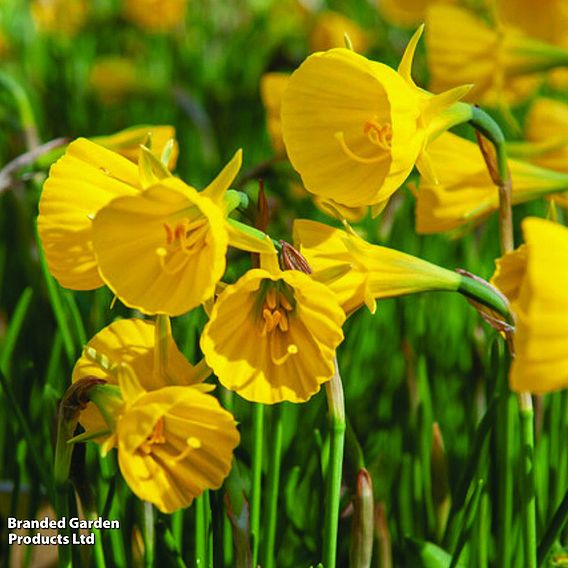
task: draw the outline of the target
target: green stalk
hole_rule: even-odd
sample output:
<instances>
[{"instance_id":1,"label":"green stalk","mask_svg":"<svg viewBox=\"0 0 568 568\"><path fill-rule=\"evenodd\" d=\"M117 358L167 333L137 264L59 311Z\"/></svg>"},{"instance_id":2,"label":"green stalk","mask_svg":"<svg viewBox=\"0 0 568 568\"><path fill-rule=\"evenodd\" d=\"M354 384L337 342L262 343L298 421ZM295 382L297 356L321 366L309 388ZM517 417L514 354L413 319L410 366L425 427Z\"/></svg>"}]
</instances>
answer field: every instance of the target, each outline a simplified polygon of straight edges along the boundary
<instances>
[{"instance_id":1,"label":"green stalk","mask_svg":"<svg viewBox=\"0 0 568 568\"><path fill-rule=\"evenodd\" d=\"M206 514L205 510L206 506L204 493L195 499L195 559L194 566L201 568L207 566L207 544L208 540L207 535L207 531Z\"/></svg>"},{"instance_id":2,"label":"green stalk","mask_svg":"<svg viewBox=\"0 0 568 568\"><path fill-rule=\"evenodd\" d=\"M261 490L262 469L263 455L263 435L264 413L264 405L257 403L253 403L253 444L252 467L252 484L250 514L250 528L252 555L252 566L257 566L259 548L260 526Z\"/></svg>"},{"instance_id":3,"label":"green stalk","mask_svg":"<svg viewBox=\"0 0 568 568\"><path fill-rule=\"evenodd\" d=\"M566 492L562 501L554 514L546 531L538 547L538 566L541 566L546 558L553 544L560 535L568 520L568 492Z\"/></svg>"},{"instance_id":4,"label":"green stalk","mask_svg":"<svg viewBox=\"0 0 568 568\"><path fill-rule=\"evenodd\" d=\"M267 494L266 527L264 557L263 568L273 568L275 565L275 546L278 511L278 502L280 478L280 472L282 448L282 438L283 430L281 405L274 405L273 410L272 436L271 451L269 457L267 483Z\"/></svg>"},{"instance_id":5,"label":"green stalk","mask_svg":"<svg viewBox=\"0 0 568 568\"><path fill-rule=\"evenodd\" d=\"M143 518L142 519L144 544L144 564L145 568L153 568L155 561L155 516L153 506L150 502L144 501L142 504L143 509L142 514Z\"/></svg>"},{"instance_id":6,"label":"green stalk","mask_svg":"<svg viewBox=\"0 0 568 568\"><path fill-rule=\"evenodd\" d=\"M346 429L345 408L343 390L337 359L335 357L335 373L325 386L328 405L329 421L331 440L329 461L327 470L325 519L324 532L324 568L335 568L336 564L338 525L340 506L340 498L342 475L343 455Z\"/></svg>"},{"instance_id":7,"label":"green stalk","mask_svg":"<svg viewBox=\"0 0 568 568\"><path fill-rule=\"evenodd\" d=\"M531 393L519 393L517 397L520 409L521 433L521 461L522 497L521 507L523 524L523 541L525 557L524 564L525 568L537 568L536 506L536 499L534 483L534 431L533 422L534 414Z\"/></svg>"},{"instance_id":8,"label":"green stalk","mask_svg":"<svg viewBox=\"0 0 568 568\"><path fill-rule=\"evenodd\" d=\"M57 284L49 271L39 236L38 235L37 240L41 267L45 280L51 305L63 340L63 345L69 362L72 366L75 360L75 347L72 334L63 305L61 295Z\"/></svg>"},{"instance_id":9,"label":"green stalk","mask_svg":"<svg viewBox=\"0 0 568 568\"><path fill-rule=\"evenodd\" d=\"M481 147L489 172L499 191L499 220L501 249L502 255L511 252L514 248L512 211L511 200L511 178L507 163L507 153L504 136L497 123L490 117L478 108L474 106L471 124L491 141L495 149L494 159L485 151L481 142ZM533 422L534 412L531 394L527 392L517 393L517 400L519 408L521 421L521 440L522 446L521 453L522 465L521 480L523 500L522 507L523 538L526 568L535 568L537 555L536 540L536 513L534 455L534 429Z\"/></svg>"}]
</instances>

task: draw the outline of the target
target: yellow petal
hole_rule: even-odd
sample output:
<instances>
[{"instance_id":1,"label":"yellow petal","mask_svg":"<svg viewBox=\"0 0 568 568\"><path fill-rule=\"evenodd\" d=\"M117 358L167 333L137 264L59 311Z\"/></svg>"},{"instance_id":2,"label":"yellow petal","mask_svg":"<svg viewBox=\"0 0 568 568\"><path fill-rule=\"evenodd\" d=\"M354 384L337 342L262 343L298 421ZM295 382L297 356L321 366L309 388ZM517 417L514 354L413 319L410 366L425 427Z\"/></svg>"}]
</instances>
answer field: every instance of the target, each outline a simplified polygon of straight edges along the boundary
<instances>
[{"instance_id":1,"label":"yellow petal","mask_svg":"<svg viewBox=\"0 0 568 568\"><path fill-rule=\"evenodd\" d=\"M424 24L420 25L411 38L406 47L402 58L398 68L398 72L406 82L413 86L416 86L412 78L412 66L417 45L424 31Z\"/></svg>"},{"instance_id":2,"label":"yellow petal","mask_svg":"<svg viewBox=\"0 0 568 568\"><path fill-rule=\"evenodd\" d=\"M179 148L175 138L175 127L168 125L141 125L128 128L111 135L101 136L91 138L92 141L124 156L134 163L138 163L140 145L150 144L150 149L156 158L160 159L164 150L169 143L173 141L171 152L167 165L170 171L174 171L179 152Z\"/></svg>"},{"instance_id":3,"label":"yellow petal","mask_svg":"<svg viewBox=\"0 0 568 568\"><path fill-rule=\"evenodd\" d=\"M102 285L92 248L92 220L99 210L116 197L122 195L135 195L140 189L136 166L122 156L85 139L78 139L70 144L64 156L53 165L43 189L39 204L38 229L50 271L63 287L81 290L93 289Z\"/></svg>"},{"instance_id":4,"label":"yellow petal","mask_svg":"<svg viewBox=\"0 0 568 568\"><path fill-rule=\"evenodd\" d=\"M220 204L226 191L230 186L236 177L242 164L242 150L239 149L230 161L209 185L202 192L203 195Z\"/></svg>"},{"instance_id":5,"label":"yellow petal","mask_svg":"<svg viewBox=\"0 0 568 568\"><path fill-rule=\"evenodd\" d=\"M522 225L526 246L526 270L520 284L517 300L513 306L516 312L515 357L510 374L510 385L513 390L541 393L557 390L568 386L568 320L568 297L566 293L568 286L568 229L551 222L534 218L526 218Z\"/></svg>"}]
</instances>

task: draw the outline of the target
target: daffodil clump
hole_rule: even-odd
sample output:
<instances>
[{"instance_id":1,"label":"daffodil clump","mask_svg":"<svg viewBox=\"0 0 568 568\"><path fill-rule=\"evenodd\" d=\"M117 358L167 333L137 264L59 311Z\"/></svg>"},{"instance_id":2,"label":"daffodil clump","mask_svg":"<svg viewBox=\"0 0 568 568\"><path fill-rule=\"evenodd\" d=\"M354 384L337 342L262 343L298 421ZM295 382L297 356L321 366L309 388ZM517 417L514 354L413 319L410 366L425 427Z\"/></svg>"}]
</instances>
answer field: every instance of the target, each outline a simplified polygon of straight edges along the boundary
<instances>
[{"instance_id":1,"label":"daffodil clump","mask_svg":"<svg viewBox=\"0 0 568 568\"><path fill-rule=\"evenodd\" d=\"M300 2L281 3L282 25L302 18L303 44L287 29L265 49L263 65L244 70L222 59L240 82L242 102L257 97L253 114L224 112L229 88L200 93L215 75L205 64L190 68L195 90L179 83L173 68L199 47L199 26L187 23L195 12L186 0L123 2L113 6L94 6L92 16L83 2L32 2L30 10L38 30L75 38L85 26L118 18L129 27L127 49L95 57L79 70L86 83L74 96L119 114L132 102L150 106L166 82L168 110L189 120L191 128L177 139L174 126L149 122L112 133L36 145L37 130L26 130L27 151L0 171L0 194L9 187L19 166L37 189L38 256L58 326L48 373L57 375L57 357L65 353L71 376L59 409L54 473L47 490L60 518L69 513L68 480L75 485L85 517L93 517L105 499L89 495L97 482L79 477L71 458L76 445L91 441L101 456L87 458L118 475L111 488L122 498L127 487L143 503L144 526L122 543L122 566L140 559L153 566L155 549L184 566L184 510L193 504L195 564L277 567L279 510L298 514L292 531L308 552L292 565L350 566L371 566L374 540L380 541L382 565L460 565L468 554L474 564L538 568L566 522L566 497L550 489L545 472L536 469L532 397L568 387L568 233L560 206L568 204L568 107L551 89L551 70L568 64L561 32L529 31L531 4L506 0L498 4L452 0L385 0L374 7L400 64L395 69L375 56L382 46L370 31L341 14ZM456 464L470 469L455 489L441 435L445 412L453 412L455 431L447 437ZM144 77L139 62L153 70L152 52L171 55L164 77ZM270 154L254 165L260 152L233 138L245 124ZM388 526L398 506L407 513L397 532L411 543L391 545ZM507 141L495 119L477 105L497 106L518 140ZM454 313L455 292L471 304L466 327ZM311 422L305 431L296 425L322 411L318 401L327 403L327 427ZM259 1L241 19L269 19L273 9ZM212 68L224 57L220 35L205 53ZM4 381L8 357L0 352L3 394L10 403L14 387ZM313 441L306 459L294 455L294 438ZM454 391L472 397L467 412L452 407ZM20 105L25 95L0 73L0 79ZM553 419L564 428L567 399L561 399ZM388 427L404 409L404 428L391 437ZM384 428L373 440L358 440L366 426ZM13 350L13 330L1 331L2 349ZM263 105L267 131L251 131ZM393 446L401 463L386 464L384 448ZM315 477L326 493L321 503L308 482ZM516 553L501 524L523 540ZM537 533L550 510L555 518L539 541ZM386 478L404 487L391 501ZM389 303L385 300L424 293L421 300ZM463 442L471 429L477 437L471 454ZM546 447L560 448L562 438L546 434ZM350 538L339 524L342 516L352 516ZM390 26L417 28L404 47L404 31ZM222 35L230 35L236 20L227 16ZM532 215L515 224L511 208ZM357 417L358 398L373 410ZM486 219L497 216L499 240ZM411 529L424 516L419 541ZM427 355L429 348L443 362L437 367ZM31 292L13 311L19 318ZM535 486L548 500L538 504L538 518ZM454 241L429 235L451 231ZM428 70L429 90L418 80ZM22 457L35 449L27 438ZM459 375L472 369L471 385ZM104 563L104 551L96 549L97 563ZM40 186L40 169L51 165ZM568 456L555 470L568 470ZM519 420L511 412L517 396ZM196 37L183 37L188 24ZM522 115L512 106L525 102ZM70 565L62 548L61 564Z\"/></svg>"}]
</instances>

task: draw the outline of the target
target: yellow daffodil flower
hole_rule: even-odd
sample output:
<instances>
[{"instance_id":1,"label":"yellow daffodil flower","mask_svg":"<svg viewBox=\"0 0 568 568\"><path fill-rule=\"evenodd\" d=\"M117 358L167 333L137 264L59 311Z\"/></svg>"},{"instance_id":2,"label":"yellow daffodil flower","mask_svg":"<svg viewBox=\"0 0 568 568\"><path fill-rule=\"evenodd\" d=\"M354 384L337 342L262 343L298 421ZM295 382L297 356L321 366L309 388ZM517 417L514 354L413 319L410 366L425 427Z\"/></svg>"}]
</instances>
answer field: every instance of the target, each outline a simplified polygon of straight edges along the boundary
<instances>
[{"instance_id":1,"label":"yellow daffodil flower","mask_svg":"<svg viewBox=\"0 0 568 568\"><path fill-rule=\"evenodd\" d=\"M163 33L171 31L184 24L187 5L187 0L125 0L123 7L123 12L125 18L141 28L151 33Z\"/></svg>"},{"instance_id":2,"label":"yellow daffodil flower","mask_svg":"<svg viewBox=\"0 0 568 568\"><path fill-rule=\"evenodd\" d=\"M498 191L490 176L480 151L476 144L446 132L429 146L430 157L438 175L439 184L434 184L426 179L422 179L417 194L416 219L416 231L422 234L444 232L460 227L468 223L479 221L498 209L499 205ZM568 189L568 175L546 169L518 160L509 160L508 164L512 179L512 203L517 204Z\"/></svg>"},{"instance_id":3,"label":"yellow daffodil flower","mask_svg":"<svg viewBox=\"0 0 568 568\"><path fill-rule=\"evenodd\" d=\"M538 98L531 106L526 116L525 135L528 143L532 145L533 153L532 161L544 167L568 173L568 104L562 101L545 98Z\"/></svg>"},{"instance_id":4,"label":"yellow daffodil flower","mask_svg":"<svg viewBox=\"0 0 568 568\"><path fill-rule=\"evenodd\" d=\"M295 220L294 225L294 240L313 271L313 279L325 283L335 294L347 315L351 314L364 303L373 314L376 308L376 299L394 297L412 293L433 290L458 290L461 278L458 273L445 269L413 256L385 247L370 244L360 237L350 228L346 231L308 220Z\"/></svg>"},{"instance_id":5,"label":"yellow daffodil flower","mask_svg":"<svg viewBox=\"0 0 568 568\"><path fill-rule=\"evenodd\" d=\"M357 24L345 16L339 13L331 11L325 11L317 14L310 35L310 51L323 51L334 48L345 46L345 33L348 36L353 48L357 52L364 52L368 49L369 43L369 39L366 32Z\"/></svg>"},{"instance_id":6,"label":"yellow daffodil flower","mask_svg":"<svg viewBox=\"0 0 568 568\"><path fill-rule=\"evenodd\" d=\"M385 201L404 181L415 165L423 172L435 178L426 153L429 141L451 126L471 118L471 107L459 101L469 89L468 85L436 96L417 87L411 77L411 67L416 46L422 32L421 27L411 39L397 71L381 63L371 61L351 50L339 48L311 55L292 75L282 100L282 126L285 145L292 165L299 172L308 191L350 207L375 205Z\"/></svg>"},{"instance_id":7,"label":"yellow daffodil flower","mask_svg":"<svg viewBox=\"0 0 568 568\"><path fill-rule=\"evenodd\" d=\"M566 26L568 19L568 7L564 0L542 0L538 3L531 0L499 0L499 16L508 24L513 25L521 29L531 36L552 43L558 43L565 34Z\"/></svg>"},{"instance_id":8,"label":"yellow daffodil flower","mask_svg":"<svg viewBox=\"0 0 568 568\"><path fill-rule=\"evenodd\" d=\"M39 204L38 229L50 272L64 287L80 290L94 289L103 285L98 269L92 246L92 222L97 212L114 198L121 195L135 195L142 190L137 167L128 159L90 141L80 138L69 145L64 156L54 164L44 185Z\"/></svg>"},{"instance_id":9,"label":"yellow daffodil flower","mask_svg":"<svg viewBox=\"0 0 568 568\"><path fill-rule=\"evenodd\" d=\"M88 80L90 88L103 103L108 104L116 104L121 102L128 97L137 93L146 92L151 89L151 83L144 77L142 72L133 60L125 57L115 56L107 56L98 58L93 65L90 71Z\"/></svg>"},{"instance_id":10,"label":"yellow daffodil flower","mask_svg":"<svg viewBox=\"0 0 568 568\"><path fill-rule=\"evenodd\" d=\"M251 269L234 284L226 287L217 300L201 337L201 347L208 365L212 368L222 384L248 400L268 404L284 401L303 402L319 391L321 384L331 379L334 372L335 349L343 339L342 326L345 316L334 295L327 287L311 279L309 275L293 270L282 271L275 266L270 269Z\"/></svg>"},{"instance_id":11,"label":"yellow daffodil flower","mask_svg":"<svg viewBox=\"0 0 568 568\"><path fill-rule=\"evenodd\" d=\"M75 382L84 377L92 376L104 379L109 385L118 385L117 373L121 364L127 364L139 379L141 385L145 390L152 391L166 386L177 385L181 386L200 383L210 373L203 364L193 367L177 348L168 325L166 347L167 351L167 363L165 369L160 369L156 362L155 337L155 325L153 321L138 319L125 319L115 321L95 335L86 345L81 356L75 365L72 375L72 381ZM88 433L93 433L108 429L106 422L95 405L90 403L81 415L81 423Z\"/></svg>"},{"instance_id":12,"label":"yellow daffodil flower","mask_svg":"<svg viewBox=\"0 0 568 568\"><path fill-rule=\"evenodd\" d=\"M224 195L238 172L242 160L240 150L211 184L202 193L173 177L163 179L139 194L115 198L98 212L93 222L93 246L99 270L104 281L123 303L147 313L164 313L170 315L181 315L213 296L215 287L225 271L225 257L229 239L225 216Z\"/></svg>"},{"instance_id":13,"label":"yellow daffodil flower","mask_svg":"<svg viewBox=\"0 0 568 568\"><path fill-rule=\"evenodd\" d=\"M207 489L219 489L231 468L234 448L238 445L240 438L233 416L221 407L215 398L196 387L179 387L173 386L147 393L141 390L132 394L132 389L125 401L127 407L117 423L118 462L121 472L130 488L140 499L151 502L162 512L171 513L192 503L193 499Z\"/></svg>"},{"instance_id":14,"label":"yellow daffodil flower","mask_svg":"<svg viewBox=\"0 0 568 568\"><path fill-rule=\"evenodd\" d=\"M138 163L140 152L140 145L147 145L156 158L162 159L165 151L170 152L167 161L167 166L171 172L175 169L176 164L179 153L179 147L175 137L176 135L174 127L169 125L138 125L120 131L111 135L93 137L91 140L96 143L122 155L134 163Z\"/></svg>"},{"instance_id":15,"label":"yellow daffodil flower","mask_svg":"<svg viewBox=\"0 0 568 568\"><path fill-rule=\"evenodd\" d=\"M286 152L282 136L282 131L280 115L282 95L288 83L290 75L286 73L271 72L263 75L260 82L260 89L261 99L267 115L267 125L271 143L274 150L277 156L285 156Z\"/></svg>"},{"instance_id":16,"label":"yellow daffodil flower","mask_svg":"<svg viewBox=\"0 0 568 568\"><path fill-rule=\"evenodd\" d=\"M433 91L444 90L468 82L476 85L469 94L469 99L477 103L495 104L504 103L516 103L528 97L537 87L542 80L534 73L568 63L568 52L556 46L547 44L531 38L518 29L501 24L492 27L472 12L457 6L435 4L427 10L426 27L427 60L431 76L431 87Z\"/></svg>"},{"instance_id":17,"label":"yellow daffodil flower","mask_svg":"<svg viewBox=\"0 0 568 568\"><path fill-rule=\"evenodd\" d=\"M80 30L86 21L89 9L89 2L86 0L33 0L31 4L31 13L35 24L40 31L47 34L60 35L67 37L74 37Z\"/></svg>"},{"instance_id":18,"label":"yellow daffodil flower","mask_svg":"<svg viewBox=\"0 0 568 568\"><path fill-rule=\"evenodd\" d=\"M568 229L546 220L529 217L521 223L526 244L497 261L497 268L491 282L508 296L516 318L516 329L514 341L515 355L510 372L510 386L513 391L539 394L568 387L568 317L568 296L566 292L568 285Z\"/></svg>"},{"instance_id":19,"label":"yellow daffodil flower","mask_svg":"<svg viewBox=\"0 0 568 568\"><path fill-rule=\"evenodd\" d=\"M119 467L128 485L139 498L154 503L164 514L191 505L192 500L206 489L219 487L230 470L233 452L240 439L233 417L219 405L218 401L208 393L213 387L209 385L198 384L203 378L183 357L176 347L169 333L167 338L168 362L165 374L156 373L153 323L140 320L122 320L112 324L95 336L87 346L73 373L74 380L93 375L118 385L120 394L110 408L105 408L104 420L96 408L87 407L82 413L80 419L92 437L99 431L105 435L98 437L104 454L117 445Z\"/></svg>"},{"instance_id":20,"label":"yellow daffodil flower","mask_svg":"<svg viewBox=\"0 0 568 568\"><path fill-rule=\"evenodd\" d=\"M424 21L426 12L428 6L434 4L446 3L453 4L457 0L378 0L379 12L388 23L401 27L415 27Z\"/></svg>"}]
</instances>

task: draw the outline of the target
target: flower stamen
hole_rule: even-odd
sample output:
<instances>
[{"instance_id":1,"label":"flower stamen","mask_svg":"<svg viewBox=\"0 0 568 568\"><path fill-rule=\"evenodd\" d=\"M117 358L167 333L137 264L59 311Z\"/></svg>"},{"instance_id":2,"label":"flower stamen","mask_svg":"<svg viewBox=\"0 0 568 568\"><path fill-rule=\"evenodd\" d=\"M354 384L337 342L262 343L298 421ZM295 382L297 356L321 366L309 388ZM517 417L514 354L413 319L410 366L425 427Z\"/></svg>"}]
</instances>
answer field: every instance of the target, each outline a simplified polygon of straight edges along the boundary
<instances>
[{"instance_id":1,"label":"flower stamen","mask_svg":"<svg viewBox=\"0 0 568 568\"><path fill-rule=\"evenodd\" d=\"M151 447L155 444L163 445L166 441L165 434L165 429L164 418L162 415L157 421L152 431L148 436L145 441L141 444L139 448L143 453L147 455L152 453L153 448Z\"/></svg>"},{"instance_id":2,"label":"flower stamen","mask_svg":"<svg viewBox=\"0 0 568 568\"><path fill-rule=\"evenodd\" d=\"M334 135L338 141L342 149L349 158L360 163L367 164L372 164L379 163L386 160L390 157L390 153L381 145L387 142L380 142L386 135L382 134L382 139L373 128L369 132L373 131L373 134L366 133L371 142L382 150L379 154L373 157L366 158L358 155L347 146L343 132L336 132Z\"/></svg>"},{"instance_id":3,"label":"flower stamen","mask_svg":"<svg viewBox=\"0 0 568 568\"><path fill-rule=\"evenodd\" d=\"M155 251L159 258L159 262L163 271L172 276L184 266L188 256L192 255L200 251L207 241L208 229L208 223L206 219L201 217L191 222L186 218L180 221L174 226L166 222L163 225L166 235L166 243L167 247L158 247ZM176 255L178 251L184 254L183 258Z\"/></svg>"}]
</instances>

